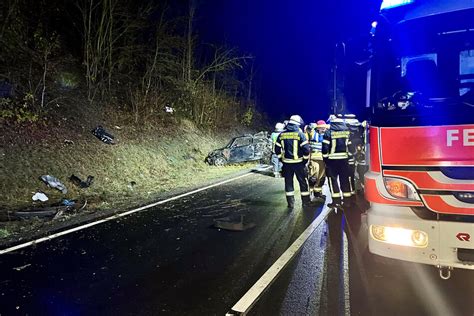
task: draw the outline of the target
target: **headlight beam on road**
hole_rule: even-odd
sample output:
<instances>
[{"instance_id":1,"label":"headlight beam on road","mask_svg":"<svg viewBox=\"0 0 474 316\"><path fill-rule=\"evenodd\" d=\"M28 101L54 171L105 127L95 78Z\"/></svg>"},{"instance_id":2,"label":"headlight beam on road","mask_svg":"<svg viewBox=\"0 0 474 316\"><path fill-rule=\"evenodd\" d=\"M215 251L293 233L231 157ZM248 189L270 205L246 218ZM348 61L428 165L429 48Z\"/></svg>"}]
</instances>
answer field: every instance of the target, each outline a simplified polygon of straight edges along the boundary
<instances>
[{"instance_id":1,"label":"headlight beam on road","mask_svg":"<svg viewBox=\"0 0 474 316\"><path fill-rule=\"evenodd\" d=\"M304 244L315 230L322 224L332 210L325 205L322 211L317 218L316 217L309 226L293 243L275 262L231 309L231 311L226 314L226 316L239 315L246 315L256 303L263 294L276 279L281 272L301 249Z\"/></svg>"}]
</instances>

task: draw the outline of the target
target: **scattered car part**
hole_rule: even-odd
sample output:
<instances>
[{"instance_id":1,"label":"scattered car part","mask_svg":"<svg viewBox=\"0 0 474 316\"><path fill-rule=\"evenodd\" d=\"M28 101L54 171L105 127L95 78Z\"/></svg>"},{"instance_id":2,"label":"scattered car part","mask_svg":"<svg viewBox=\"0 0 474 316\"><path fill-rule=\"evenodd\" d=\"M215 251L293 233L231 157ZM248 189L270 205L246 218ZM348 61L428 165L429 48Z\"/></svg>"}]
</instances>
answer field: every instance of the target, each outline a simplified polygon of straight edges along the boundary
<instances>
[{"instance_id":1,"label":"scattered car part","mask_svg":"<svg viewBox=\"0 0 474 316\"><path fill-rule=\"evenodd\" d=\"M214 227L221 229L232 231L244 231L248 229L252 228L256 226L255 223L244 223L244 216L240 214L240 219L238 219L230 217L226 217L214 220Z\"/></svg>"},{"instance_id":2,"label":"scattered car part","mask_svg":"<svg viewBox=\"0 0 474 316\"><path fill-rule=\"evenodd\" d=\"M13 211L7 211L6 214L1 216L0 221L24 220L28 220L34 218L44 219L48 220L55 219L61 216L65 213L68 214L75 213L84 209L87 204L87 199L82 203L72 200L64 200L60 203L57 203L49 206L43 207L36 207L32 208ZM64 205L64 201L69 201L68 205Z\"/></svg>"},{"instance_id":3,"label":"scattered car part","mask_svg":"<svg viewBox=\"0 0 474 316\"><path fill-rule=\"evenodd\" d=\"M87 177L86 181L84 181L78 177L73 174L72 174L69 179L73 184L81 188L87 188L93 183L94 177L90 175Z\"/></svg>"},{"instance_id":4,"label":"scattered car part","mask_svg":"<svg viewBox=\"0 0 474 316\"><path fill-rule=\"evenodd\" d=\"M114 136L106 131L103 127L99 125L93 131L92 129L92 134L98 138L98 139L107 144L111 144L112 145L116 144L115 139L114 141Z\"/></svg>"},{"instance_id":5,"label":"scattered car part","mask_svg":"<svg viewBox=\"0 0 474 316\"><path fill-rule=\"evenodd\" d=\"M49 198L42 192L37 192L32 196L32 200L35 201L39 201L44 202L49 200Z\"/></svg>"},{"instance_id":6,"label":"scattered car part","mask_svg":"<svg viewBox=\"0 0 474 316\"><path fill-rule=\"evenodd\" d=\"M42 181L50 187L58 190L65 194L67 193L67 189L65 185L60 182L60 180L55 177L48 175L44 175L40 177L41 182Z\"/></svg>"}]
</instances>

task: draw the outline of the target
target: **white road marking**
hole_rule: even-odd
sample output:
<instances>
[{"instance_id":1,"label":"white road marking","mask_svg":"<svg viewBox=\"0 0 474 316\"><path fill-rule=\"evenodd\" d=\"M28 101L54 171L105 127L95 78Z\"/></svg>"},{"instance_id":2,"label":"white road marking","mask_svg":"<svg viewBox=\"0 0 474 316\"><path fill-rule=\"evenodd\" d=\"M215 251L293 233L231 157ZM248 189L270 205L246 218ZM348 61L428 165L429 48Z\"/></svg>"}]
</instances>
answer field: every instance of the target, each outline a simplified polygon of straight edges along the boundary
<instances>
[{"instance_id":1,"label":"white road marking","mask_svg":"<svg viewBox=\"0 0 474 316\"><path fill-rule=\"evenodd\" d=\"M109 217L96 221L76 227L69 229L56 233L31 241L0 250L0 255L1 255L24 248L44 242L75 232L107 222L113 220L138 212L175 200L207 190L227 183L232 182L237 180L254 174L252 171L243 175L223 181L201 188L188 192L163 200L144 206L118 214L113 215ZM259 171L263 171L269 168L255 169L253 170Z\"/></svg>"},{"instance_id":2,"label":"white road marking","mask_svg":"<svg viewBox=\"0 0 474 316\"><path fill-rule=\"evenodd\" d=\"M344 315L350 316L351 315L350 310L350 289L349 284L350 280L349 273L349 257L348 244L348 240L347 236L345 232L343 232L343 261L342 259L343 265L343 284L344 306ZM348 225L347 221L344 225Z\"/></svg>"},{"instance_id":3,"label":"white road marking","mask_svg":"<svg viewBox=\"0 0 474 316\"><path fill-rule=\"evenodd\" d=\"M281 272L291 260L299 251L303 245L311 235L327 217L332 210L325 205L321 213L297 239L293 243L276 261L245 294L232 308L226 315L244 315L250 311L250 310L266 290L275 280Z\"/></svg>"}]
</instances>

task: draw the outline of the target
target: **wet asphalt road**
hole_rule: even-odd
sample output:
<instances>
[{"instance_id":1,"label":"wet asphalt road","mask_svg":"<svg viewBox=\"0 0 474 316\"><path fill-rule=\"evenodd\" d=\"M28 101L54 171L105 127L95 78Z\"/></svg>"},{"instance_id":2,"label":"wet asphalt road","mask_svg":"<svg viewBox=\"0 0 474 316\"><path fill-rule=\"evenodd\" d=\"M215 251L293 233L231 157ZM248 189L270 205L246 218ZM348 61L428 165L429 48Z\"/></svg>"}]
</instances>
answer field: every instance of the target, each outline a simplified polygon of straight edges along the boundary
<instances>
[{"instance_id":1,"label":"wet asphalt road","mask_svg":"<svg viewBox=\"0 0 474 316\"><path fill-rule=\"evenodd\" d=\"M283 194L283 181L260 174L254 175L180 199L143 212L137 213L16 252L0 256L0 315L7 315L198 315L224 315L321 212L322 207L304 210L299 206L292 212L287 211ZM433 268L395 261L391 264L377 262L365 251L366 239L363 224L359 229L356 216L349 216L349 225L339 216L331 215L329 225L325 223L314 232L300 252L252 310L251 315L306 315L351 313L355 315L449 315L474 315L474 271L455 270L452 280L442 281ZM243 232L230 232L211 227L215 218L244 215L245 221L255 223L255 227ZM364 207L361 202L362 207L349 214L359 214ZM347 233L346 238L340 233L342 227Z\"/></svg>"},{"instance_id":2,"label":"wet asphalt road","mask_svg":"<svg viewBox=\"0 0 474 316\"><path fill-rule=\"evenodd\" d=\"M372 255L367 251L367 241L368 229L362 214L362 225L357 220L357 211L349 215L349 229L347 229L349 238L349 257L351 305L351 311L353 315L452 315L459 315L474 316L474 270L454 269L450 280L442 280L436 268L431 266L400 261ZM359 203L361 209L366 209L365 200Z\"/></svg>"},{"instance_id":3,"label":"wet asphalt road","mask_svg":"<svg viewBox=\"0 0 474 316\"><path fill-rule=\"evenodd\" d=\"M225 313L304 230L316 215L317 210L304 212L298 207L294 212L288 213L282 192L283 180L257 174L166 204L160 207L112 221L16 252L0 256L1 274L0 306L2 315L18 314L79 315L99 314L104 315L199 314L208 315ZM243 232L231 232L212 228L213 219L228 216L245 215L245 221L255 223L256 227Z\"/></svg>"}]
</instances>

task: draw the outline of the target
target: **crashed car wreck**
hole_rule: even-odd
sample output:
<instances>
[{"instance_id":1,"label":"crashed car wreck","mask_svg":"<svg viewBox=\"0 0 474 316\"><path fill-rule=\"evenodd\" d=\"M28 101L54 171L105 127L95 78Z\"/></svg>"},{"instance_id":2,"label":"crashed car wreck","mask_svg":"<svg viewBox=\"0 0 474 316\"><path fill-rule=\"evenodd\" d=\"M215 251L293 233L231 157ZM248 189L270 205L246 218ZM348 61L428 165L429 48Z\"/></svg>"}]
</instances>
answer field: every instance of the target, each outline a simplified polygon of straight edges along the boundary
<instances>
[{"instance_id":1,"label":"crashed car wreck","mask_svg":"<svg viewBox=\"0 0 474 316\"><path fill-rule=\"evenodd\" d=\"M224 148L217 149L208 154L206 161L208 164L218 166L223 166L227 164L255 161L269 162L271 155L271 140L266 132L260 132L254 135L248 134L233 138Z\"/></svg>"}]
</instances>

